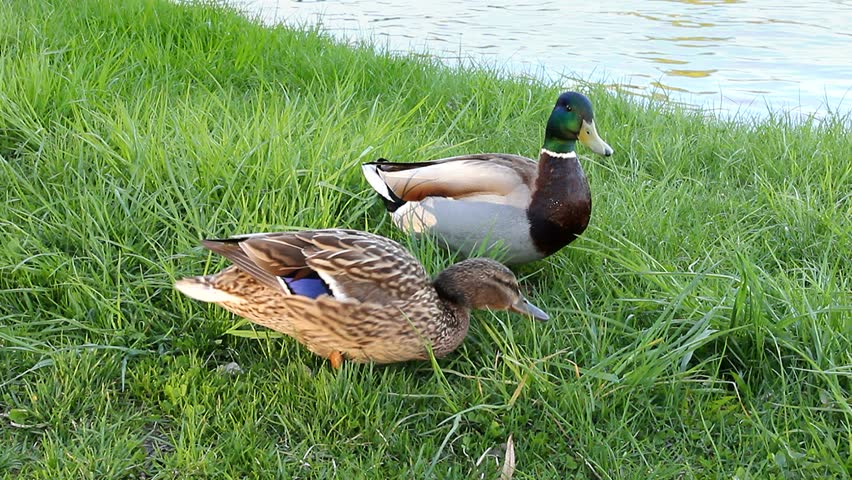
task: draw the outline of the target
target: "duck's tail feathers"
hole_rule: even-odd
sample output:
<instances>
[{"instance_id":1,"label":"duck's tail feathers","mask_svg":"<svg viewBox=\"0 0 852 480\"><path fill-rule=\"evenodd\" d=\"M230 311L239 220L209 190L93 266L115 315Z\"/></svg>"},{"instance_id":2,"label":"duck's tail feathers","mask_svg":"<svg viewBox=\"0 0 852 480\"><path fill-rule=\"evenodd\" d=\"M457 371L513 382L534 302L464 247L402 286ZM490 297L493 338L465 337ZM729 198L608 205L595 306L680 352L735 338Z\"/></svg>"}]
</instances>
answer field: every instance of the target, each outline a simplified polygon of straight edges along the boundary
<instances>
[{"instance_id":1,"label":"duck's tail feathers","mask_svg":"<svg viewBox=\"0 0 852 480\"><path fill-rule=\"evenodd\" d=\"M388 162L385 158L380 158L376 161L362 164L362 171L364 176L368 182L379 195L384 203L387 210L392 213L407 202L396 195L383 179L380 173L380 169L381 165Z\"/></svg>"},{"instance_id":2,"label":"duck's tail feathers","mask_svg":"<svg viewBox=\"0 0 852 480\"><path fill-rule=\"evenodd\" d=\"M205 302L214 303L221 303L225 302L232 303L244 303L244 299L219 289L214 286L210 281L210 277L202 276L197 277L188 277L175 281L175 288L179 291L193 299Z\"/></svg>"}]
</instances>

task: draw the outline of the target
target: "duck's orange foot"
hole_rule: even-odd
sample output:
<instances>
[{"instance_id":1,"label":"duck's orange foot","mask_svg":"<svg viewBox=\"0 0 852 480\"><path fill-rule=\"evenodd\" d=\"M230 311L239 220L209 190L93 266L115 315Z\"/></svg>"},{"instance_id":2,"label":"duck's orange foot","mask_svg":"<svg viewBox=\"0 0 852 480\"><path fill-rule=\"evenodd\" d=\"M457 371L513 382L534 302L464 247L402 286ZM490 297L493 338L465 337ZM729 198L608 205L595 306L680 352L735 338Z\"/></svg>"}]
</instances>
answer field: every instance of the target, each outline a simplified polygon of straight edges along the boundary
<instances>
[{"instance_id":1,"label":"duck's orange foot","mask_svg":"<svg viewBox=\"0 0 852 480\"><path fill-rule=\"evenodd\" d=\"M342 365L344 360L341 352L337 351L333 351L328 358L333 369L338 370Z\"/></svg>"}]
</instances>

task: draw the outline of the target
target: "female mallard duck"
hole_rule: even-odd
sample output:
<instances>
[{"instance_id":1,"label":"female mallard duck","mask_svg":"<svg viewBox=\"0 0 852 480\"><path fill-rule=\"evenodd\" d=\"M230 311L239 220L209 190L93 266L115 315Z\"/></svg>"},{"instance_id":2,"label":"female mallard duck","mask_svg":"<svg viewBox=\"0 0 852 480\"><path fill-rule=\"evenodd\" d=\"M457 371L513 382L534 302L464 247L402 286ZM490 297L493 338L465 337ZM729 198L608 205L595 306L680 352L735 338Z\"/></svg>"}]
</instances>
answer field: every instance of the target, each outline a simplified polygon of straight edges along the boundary
<instances>
[{"instance_id":1,"label":"female mallard duck","mask_svg":"<svg viewBox=\"0 0 852 480\"><path fill-rule=\"evenodd\" d=\"M576 92L567 92L560 95L546 125L544 141L538 161L511 154L483 154L465 155L418 163L392 163L382 159L362 165L363 172L370 185L381 195L396 225L407 232L434 234L450 247L466 255L484 250L497 250L500 259L509 264L527 263L551 255L575 239L587 227L591 212L591 197L589 184L574 150L577 139L596 153L607 156L612 155L613 149L600 138L596 131L592 106L588 98Z\"/></svg>"},{"instance_id":2,"label":"female mallard duck","mask_svg":"<svg viewBox=\"0 0 852 480\"><path fill-rule=\"evenodd\" d=\"M345 357L354 361L384 363L429 358L429 348L437 358L453 351L463 340L468 330L470 310L480 308L507 309L545 320L548 315L522 297L514 274L498 262L483 258L466 260L451 266L430 281L422 265L398 243L383 237L353 230L310 230L297 232L255 234L220 240L203 240L205 247L231 260L235 264L213 275L187 278L176 281L176 289L195 299L213 303L259 324L293 337L316 354L329 359L336 369Z\"/></svg>"}]
</instances>

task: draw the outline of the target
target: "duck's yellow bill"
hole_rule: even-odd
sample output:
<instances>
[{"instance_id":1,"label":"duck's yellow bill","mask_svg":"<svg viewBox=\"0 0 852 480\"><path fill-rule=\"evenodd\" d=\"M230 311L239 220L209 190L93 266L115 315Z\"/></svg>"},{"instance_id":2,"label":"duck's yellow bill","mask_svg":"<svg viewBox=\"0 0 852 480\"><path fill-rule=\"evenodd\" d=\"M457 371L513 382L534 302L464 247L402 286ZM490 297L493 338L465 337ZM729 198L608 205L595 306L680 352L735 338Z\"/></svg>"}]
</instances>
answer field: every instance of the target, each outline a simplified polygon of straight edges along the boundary
<instances>
[{"instance_id":1,"label":"duck's yellow bill","mask_svg":"<svg viewBox=\"0 0 852 480\"><path fill-rule=\"evenodd\" d=\"M610 156L614 153L613 149L598 135L594 122L595 121L587 122L584 119L578 138L582 144L583 144L599 155Z\"/></svg>"}]
</instances>

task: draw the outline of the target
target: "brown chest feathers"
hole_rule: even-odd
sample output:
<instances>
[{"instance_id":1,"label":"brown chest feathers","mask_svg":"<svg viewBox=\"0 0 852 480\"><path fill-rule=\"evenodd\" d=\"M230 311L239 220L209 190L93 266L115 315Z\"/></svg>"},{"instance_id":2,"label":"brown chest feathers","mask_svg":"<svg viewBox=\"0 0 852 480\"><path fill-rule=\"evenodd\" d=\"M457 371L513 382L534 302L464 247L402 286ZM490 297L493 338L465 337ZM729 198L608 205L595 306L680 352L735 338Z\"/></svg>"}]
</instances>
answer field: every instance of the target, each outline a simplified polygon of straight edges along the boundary
<instances>
[{"instance_id":1,"label":"brown chest feathers","mask_svg":"<svg viewBox=\"0 0 852 480\"><path fill-rule=\"evenodd\" d=\"M530 235L536 248L546 256L554 253L572 241L586 229L591 215L591 195L588 181L575 154L560 158L542 152L535 187L527 214L530 225Z\"/></svg>"}]
</instances>

